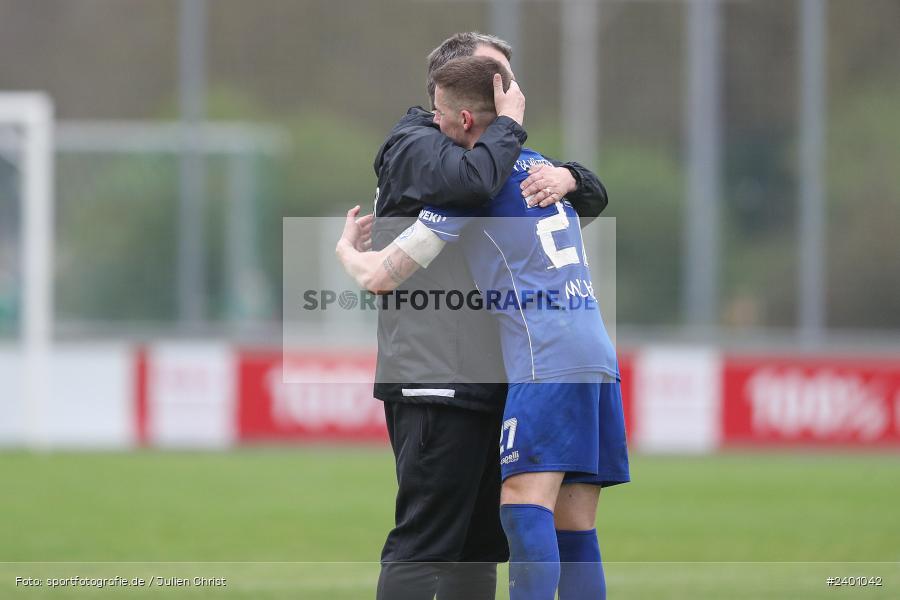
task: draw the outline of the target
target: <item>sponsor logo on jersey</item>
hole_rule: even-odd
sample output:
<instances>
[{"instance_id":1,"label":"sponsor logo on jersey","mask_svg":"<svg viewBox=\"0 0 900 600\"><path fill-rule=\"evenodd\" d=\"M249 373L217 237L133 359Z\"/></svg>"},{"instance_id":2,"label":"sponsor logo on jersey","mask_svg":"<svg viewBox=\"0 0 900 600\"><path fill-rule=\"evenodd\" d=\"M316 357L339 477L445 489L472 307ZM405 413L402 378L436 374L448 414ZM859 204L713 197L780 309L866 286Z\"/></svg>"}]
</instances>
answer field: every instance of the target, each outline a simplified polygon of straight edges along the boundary
<instances>
[{"instance_id":1,"label":"sponsor logo on jersey","mask_svg":"<svg viewBox=\"0 0 900 600\"><path fill-rule=\"evenodd\" d=\"M437 224L446 221L447 217L423 208L419 215L419 219L425 221Z\"/></svg>"},{"instance_id":2,"label":"sponsor logo on jersey","mask_svg":"<svg viewBox=\"0 0 900 600\"><path fill-rule=\"evenodd\" d=\"M507 465L518 461L520 457L518 450L514 450L511 454L503 457L500 461L501 465Z\"/></svg>"},{"instance_id":3,"label":"sponsor logo on jersey","mask_svg":"<svg viewBox=\"0 0 900 600\"><path fill-rule=\"evenodd\" d=\"M570 299L574 297L596 299L591 281L586 279L578 278L576 279L568 280L565 286L566 300Z\"/></svg>"},{"instance_id":4,"label":"sponsor logo on jersey","mask_svg":"<svg viewBox=\"0 0 900 600\"><path fill-rule=\"evenodd\" d=\"M514 166L514 172L528 172L530 169L539 165L554 166L550 162L542 158L532 158L528 159L521 159L517 160Z\"/></svg>"}]
</instances>

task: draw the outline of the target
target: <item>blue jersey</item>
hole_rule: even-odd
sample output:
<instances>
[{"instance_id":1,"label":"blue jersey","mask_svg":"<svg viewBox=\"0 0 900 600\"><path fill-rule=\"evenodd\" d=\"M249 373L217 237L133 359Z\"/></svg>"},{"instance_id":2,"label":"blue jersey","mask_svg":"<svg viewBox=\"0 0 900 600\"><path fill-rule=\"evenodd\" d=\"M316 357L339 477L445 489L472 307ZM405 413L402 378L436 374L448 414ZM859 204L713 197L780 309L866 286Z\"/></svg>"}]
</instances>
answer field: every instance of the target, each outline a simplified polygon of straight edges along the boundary
<instances>
[{"instance_id":1,"label":"blue jersey","mask_svg":"<svg viewBox=\"0 0 900 600\"><path fill-rule=\"evenodd\" d=\"M524 382L576 373L598 372L619 378L615 349L605 328L594 292L577 214L568 202L563 201L546 208L528 207L521 193L520 184L528 175L528 169L539 164L553 165L538 153L527 148L522 151L511 175L497 196L481 208L469 211L427 207L420 212L419 221L447 242L462 242L469 267L487 308L500 319L501 342L507 378L511 383Z\"/></svg>"}]
</instances>

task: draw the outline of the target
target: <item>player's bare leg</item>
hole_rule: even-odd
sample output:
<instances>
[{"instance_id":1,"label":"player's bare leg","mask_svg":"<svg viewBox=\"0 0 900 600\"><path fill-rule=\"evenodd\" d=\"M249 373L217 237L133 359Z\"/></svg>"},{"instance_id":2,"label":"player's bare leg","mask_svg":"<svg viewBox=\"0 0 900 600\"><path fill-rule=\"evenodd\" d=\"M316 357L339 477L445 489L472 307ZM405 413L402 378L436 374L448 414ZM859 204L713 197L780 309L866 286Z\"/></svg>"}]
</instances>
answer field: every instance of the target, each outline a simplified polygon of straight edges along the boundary
<instances>
[{"instance_id":1,"label":"player's bare leg","mask_svg":"<svg viewBox=\"0 0 900 600\"><path fill-rule=\"evenodd\" d=\"M581 483L562 484L559 492L554 515L561 566L559 586L559 600L602 599L606 598L606 587L595 523L601 486Z\"/></svg>"},{"instance_id":2,"label":"player's bare leg","mask_svg":"<svg viewBox=\"0 0 900 600\"><path fill-rule=\"evenodd\" d=\"M557 530L579 531L595 528L597 509L601 487L597 485L578 483L564 483L560 487L554 513L555 526Z\"/></svg>"},{"instance_id":3,"label":"player's bare leg","mask_svg":"<svg viewBox=\"0 0 900 600\"><path fill-rule=\"evenodd\" d=\"M534 472L517 474L509 477L503 483L501 493L501 505L508 504L530 504L542 506L552 512L554 510L561 487L564 475L562 472Z\"/></svg>"},{"instance_id":4,"label":"player's bare leg","mask_svg":"<svg viewBox=\"0 0 900 600\"><path fill-rule=\"evenodd\" d=\"M560 573L559 556L553 517L553 512L564 474L560 472L537 472L512 475L505 480L501 492L501 520L510 546L510 600L551 600L555 598Z\"/></svg>"}]
</instances>

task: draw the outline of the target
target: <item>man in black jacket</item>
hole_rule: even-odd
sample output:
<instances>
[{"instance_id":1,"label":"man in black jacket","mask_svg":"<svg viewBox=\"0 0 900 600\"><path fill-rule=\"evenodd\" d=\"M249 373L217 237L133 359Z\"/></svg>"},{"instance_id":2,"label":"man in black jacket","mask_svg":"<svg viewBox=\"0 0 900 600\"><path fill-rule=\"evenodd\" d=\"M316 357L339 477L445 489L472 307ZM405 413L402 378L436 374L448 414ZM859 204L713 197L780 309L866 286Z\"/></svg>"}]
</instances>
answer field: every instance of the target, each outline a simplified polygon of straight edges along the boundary
<instances>
[{"instance_id":1,"label":"man in black jacket","mask_svg":"<svg viewBox=\"0 0 900 600\"><path fill-rule=\"evenodd\" d=\"M508 551L499 518L500 479L498 449L506 387L495 320L484 310L380 310L375 397L384 401L387 424L395 459L398 484L394 528L388 536L382 554L382 569L378 587L378 600L454 600L494 599L497 563L508 560ZM418 214L424 205L465 207L483 204L498 192L511 173L527 135L522 127L525 100L515 83L506 94L500 90L495 98L498 116L471 151L456 145L433 124L433 114L415 106L398 122L379 151L374 164L378 180L371 244L377 251L390 243ZM555 163L532 172L523 184L523 198L546 205L566 197L585 222L597 216L607 205L606 191L595 175L577 163ZM512 48L497 37L463 32L444 41L428 58L428 92L434 102L434 85L430 74L454 57L477 55L490 56L508 67ZM473 283L460 248L450 244L427 270L420 270L401 287L411 290L472 290Z\"/></svg>"}]
</instances>

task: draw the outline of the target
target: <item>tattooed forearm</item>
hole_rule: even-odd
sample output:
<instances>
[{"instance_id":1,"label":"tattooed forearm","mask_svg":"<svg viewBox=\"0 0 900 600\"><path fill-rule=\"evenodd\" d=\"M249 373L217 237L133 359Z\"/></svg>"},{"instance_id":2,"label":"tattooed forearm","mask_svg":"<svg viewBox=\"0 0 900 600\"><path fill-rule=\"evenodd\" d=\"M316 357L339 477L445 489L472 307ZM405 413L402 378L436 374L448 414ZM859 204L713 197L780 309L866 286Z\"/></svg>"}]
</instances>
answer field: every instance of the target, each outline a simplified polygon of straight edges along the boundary
<instances>
[{"instance_id":1,"label":"tattooed forearm","mask_svg":"<svg viewBox=\"0 0 900 600\"><path fill-rule=\"evenodd\" d=\"M412 275L420 266L402 250L394 244L380 251L359 252L348 244L339 244L336 250L339 259L347 272L359 286L377 294L386 293L396 288Z\"/></svg>"},{"instance_id":2,"label":"tattooed forearm","mask_svg":"<svg viewBox=\"0 0 900 600\"><path fill-rule=\"evenodd\" d=\"M394 264L390 256L387 256L382 263L385 270L394 282L399 285L404 282L406 278L402 273Z\"/></svg>"}]
</instances>

